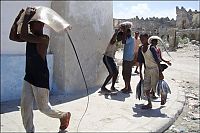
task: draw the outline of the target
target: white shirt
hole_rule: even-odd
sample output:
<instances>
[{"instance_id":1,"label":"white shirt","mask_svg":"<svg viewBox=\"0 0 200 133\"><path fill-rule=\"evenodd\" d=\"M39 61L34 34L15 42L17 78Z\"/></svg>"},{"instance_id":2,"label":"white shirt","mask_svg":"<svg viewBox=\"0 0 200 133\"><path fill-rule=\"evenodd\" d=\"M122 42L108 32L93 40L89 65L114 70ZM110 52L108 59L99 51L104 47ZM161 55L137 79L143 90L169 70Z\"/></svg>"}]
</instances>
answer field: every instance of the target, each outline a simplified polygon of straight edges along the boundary
<instances>
[{"instance_id":1,"label":"white shirt","mask_svg":"<svg viewBox=\"0 0 200 133\"><path fill-rule=\"evenodd\" d=\"M151 51L150 50L150 46L148 46L148 48L146 52L144 53L142 49L142 51L143 57L144 55L145 64L147 68L153 68L158 67L158 66L156 62Z\"/></svg>"},{"instance_id":2,"label":"white shirt","mask_svg":"<svg viewBox=\"0 0 200 133\"><path fill-rule=\"evenodd\" d=\"M111 44L109 43L104 54L104 55L108 56L112 58L115 58L115 54L117 50L117 46L118 42L117 41L113 44Z\"/></svg>"}]
</instances>

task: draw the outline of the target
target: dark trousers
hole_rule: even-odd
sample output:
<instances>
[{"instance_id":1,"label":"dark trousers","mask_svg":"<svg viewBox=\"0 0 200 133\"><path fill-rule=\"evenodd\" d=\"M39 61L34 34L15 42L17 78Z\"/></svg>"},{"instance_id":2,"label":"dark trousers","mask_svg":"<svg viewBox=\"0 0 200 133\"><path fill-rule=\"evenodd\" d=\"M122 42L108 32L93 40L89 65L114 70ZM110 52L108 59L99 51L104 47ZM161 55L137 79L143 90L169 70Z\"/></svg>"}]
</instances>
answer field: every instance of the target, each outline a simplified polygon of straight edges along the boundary
<instances>
[{"instance_id":1,"label":"dark trousers","mask_svg":"<svg viewBox=\"0 0 200 133\"><path fill-rule=\"evenodd\" d=\"M122 69L122 75L125 82L130 82L131 80L131 75L132 71L133 61L129 61L123 60Z\"/></svg>"},{"instance_id":2,"label":"dark trousers","mask_svg":"<svg viewBox=\"0 0 200 133\"><path fill-rule=\"evenodd\" d=\"M104 55L103 60L104 63L109 73L109 74L114 75L114 74L118 74L118 70L116 66L116 62L115 64L114 59L108 56Z\"/></svg>"}]
</instances>

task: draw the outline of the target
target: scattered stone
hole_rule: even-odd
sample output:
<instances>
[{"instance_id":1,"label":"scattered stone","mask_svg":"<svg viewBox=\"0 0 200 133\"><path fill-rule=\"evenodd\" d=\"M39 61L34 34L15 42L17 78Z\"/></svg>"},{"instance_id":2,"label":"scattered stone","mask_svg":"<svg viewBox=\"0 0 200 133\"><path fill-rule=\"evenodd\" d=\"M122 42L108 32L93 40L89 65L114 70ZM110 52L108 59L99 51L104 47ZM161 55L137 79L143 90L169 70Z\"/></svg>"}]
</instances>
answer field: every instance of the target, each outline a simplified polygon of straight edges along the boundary
<instances>
[{"instance_id":1,"label":"scattered stone","mask_svg":"<svg viewBox=\"0 0 200 133\"><path fill-rule=\"evenodd\" d=\"M177 128L173 128L172 131L179 132L181 131Z\"/></svg>"},{"instance_id":2,"label":"scattered stone","mask_svg":"<svg viewBox=\"0 0 200 133\"><path fill-rule=\"evenodd\" d=\"M199 58L199 55L194 55L195 58Z\"/></svg>"},{"instance_id":3,"label":"scattered stone","mask_svg":"<svg viewBox=\"0 0 200 133\"><path fill-rule=\"evenodd\" d=\"M197 43L196 40L192 40L191 42L192 44L196 44Z\"/></svg>"},{"instance_id":4,"label":"scattered stone","mask_svg":"<svg viewBox=\"0 0 200 133\"><path fill-rule=\"evenodd\" d=\"M188 98L189 105L195 107L199 107L199 105L198 100L195 100L190 98L189 100Z\"/></svg>"},{"instance_id":5,"label":"scattered stone","mask_svg":"<svg viewBox=\"0 0 200 133\"><path fill-rule=\"evenodd\" d=\"M190 118L193 120L195 120L200 119L200 115L198 114L191 114L194 115Z\"/></svg>"},{"instance_id":6,"label":"scattered stone","mask_svg":"<svg viewBox=\"0 0 200 133\"><path fill-rule=\"evenodd\" d=\"M169 130L173 130L175 127L175 125L172 125L169 129Z\"/></svg>"},{"instance_id":7,"label":"scattered stone","mask_svg":"<svg viewBox=\"0 0 200 133\"><path fill-rule=\"evenodd\" d=\"M190 122L190 121L187 117L183 117L182 119L188 121L186 122Z\"/></svg>"},{"instance_id":8,"label":"scattered stone","mask_svg":"<svg viewBox=\"0 0 200 133\"><path fill-rule=\"evenodd\" d=\"M186 94L186 97L191 99L194 100L198 100L198 96L197 98L194 94Z\"/></svg>"},{"instance_id":9,"label":"scattered stone","mask_svg":"<svg viewBox=\"0 0 200 133\"><path fill-rule=\"evenodd\" d=\"M196 108L200 107L200 104L194 104L193 107Z\"/></svg>"},{"instance_id":10,"label":"scattered stone","mask_svg":"<svg viewBox=\"0 0 200 133\"><path fill-rule=\"evenodd\" d=\"M171 80L175 81L175 79L173 77Z\"/></svg>"},{"instance_id":11,"label":"scattered stone","mask_svg":"<svg viewBox=\"0 0 200 133\"><path fill-rule=\"evenodd\" d=\"M184 127L180 127L179 130L179 132L185 132L185 128Z\"/></svg>"},{"instance_id":12,"label":"scattered stone","mask_svg":"<svg viewBox=\"0 0 200 133\"><path fill-rule=\"evenodd\" d=\"M182 122L181 125L184 125L186 123Z\"/></svg>"},{"instance_id":13,"label":"scattered stone","mask_svg":"<svg viewBox=\"0 0 200 133\"><path fill-rule=\"evenodd\" d=\"M199 120L194 120L195 124L198 124L198 126L200 121Z\"/></svg>"}]
</instances>

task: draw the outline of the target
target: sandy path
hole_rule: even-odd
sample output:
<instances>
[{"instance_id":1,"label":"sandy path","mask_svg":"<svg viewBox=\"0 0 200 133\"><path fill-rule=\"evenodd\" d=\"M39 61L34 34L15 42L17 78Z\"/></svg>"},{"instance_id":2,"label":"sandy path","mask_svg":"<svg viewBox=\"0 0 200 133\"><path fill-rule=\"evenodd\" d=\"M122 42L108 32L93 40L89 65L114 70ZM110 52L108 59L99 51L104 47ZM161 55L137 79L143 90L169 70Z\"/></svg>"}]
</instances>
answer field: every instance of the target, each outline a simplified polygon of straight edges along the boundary
<instances>
[{"instance_id":1,"label":"sandy path","mask_svg":"<svg viewBox=\"0 0 200 133\"><path fill-rule=\"evenodd\" d=\"M186 97L186 103L184 107L183 111L176 121L175 122L166 132L200 132L199 123L200 125L199 106L200 108L199 95L199 47L195 45L189 45L179 49L175 52L171 52L172 57L174 57L174 60L172 60L173 66L170 68L165 72L175 82L179 83L179 86L185 89Z\"/></svg>"}]
</instances>

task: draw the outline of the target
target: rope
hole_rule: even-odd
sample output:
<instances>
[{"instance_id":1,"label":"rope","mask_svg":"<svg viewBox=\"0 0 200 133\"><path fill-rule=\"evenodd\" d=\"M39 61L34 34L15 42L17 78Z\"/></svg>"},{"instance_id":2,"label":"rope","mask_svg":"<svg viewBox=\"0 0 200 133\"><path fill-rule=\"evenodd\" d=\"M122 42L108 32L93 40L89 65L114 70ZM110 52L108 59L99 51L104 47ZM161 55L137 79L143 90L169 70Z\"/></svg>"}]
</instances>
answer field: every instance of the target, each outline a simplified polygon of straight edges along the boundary
<instances>
[{"instance_id":1,"label":"rope","mask_svg":"<svg viewBox=\"0 0 200 133\"><path fill-rule=\"evenodd\" d=\"M172 60L173 58L169 53L164 43L164 42L161 43L164 45L161 45L165 48L164 49L168 55L170 57L171 57Z\"/></svg>"},{"instance_id":2,"label":"rope","mask_svg":"<svg viewBox=\"0 0 200 133\"><path fill-rule=\"evenodd\" d=\"M70 43L71 43L75 53L79 66L83 77L86 89L88 99L87 97L87 104L84 112L78 124L77 131L77 133L81 122L87 111L89 104L89 93L88 88L85 77L83 71L79 58L76 50L73 42L67 30L66 32L68 37L70 41Z\"/></svg>"}]
</instances>

